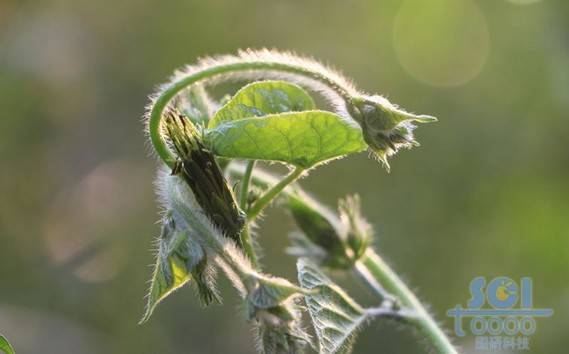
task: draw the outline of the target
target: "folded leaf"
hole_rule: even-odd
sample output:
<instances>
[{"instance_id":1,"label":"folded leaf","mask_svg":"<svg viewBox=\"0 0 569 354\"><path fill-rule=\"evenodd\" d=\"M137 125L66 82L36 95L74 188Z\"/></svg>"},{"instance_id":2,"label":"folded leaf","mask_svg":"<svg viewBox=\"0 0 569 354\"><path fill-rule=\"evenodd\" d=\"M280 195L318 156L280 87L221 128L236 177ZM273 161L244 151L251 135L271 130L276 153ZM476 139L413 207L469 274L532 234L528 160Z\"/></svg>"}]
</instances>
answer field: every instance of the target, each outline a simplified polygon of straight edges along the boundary
<instances>
[{"instance_id":1,"label":"folded leaf","mask_svg":"<svg viewBox=\"0 0 569 354\"><path fill-rule=\"evenodd\" d=\"M205 132L205 142L214 153L222 157L252 159L285 162L299 167L308 168L325 161L365 150L367 146L363 139L361 129L354 123L348 121L333 113L324 111L305 111L284 113L254 118L246 118L225 123Z\"/></svg>"},{"instance_id":2,"label":"folded leaf","mask_svg":"<svg viewBox=\"0 0 569 354\"><path fill-rule=\"evenodd\" d=\"M285 279L281 278L266 276L259 276L258 279L259 285L249 296L249 300L255 308L266 309L279 306L294 295L299 295L302 293L302 289Z\"/></svg>"},{"instance_id":3,"label":"folded leaf","mask_svg":"<svg viewBox=\"0 0 569 354\"><path fill-rule=\"evenodd\" d=\"M258 345L260 353L269 354L301 354L306 352L305 350L310 342L310 337L297 326L291 325L279 327L273 327L261 325L257 327Z\"/></svg>"},{"instance_id":4,"label":"folded leaf","mask_svg":"<svg viewBox=\"0 0 569 354\"><path fill-rule=\"evenodd\" d=\"M260 81L247 85L237 92L233 98L218 111L209 123L208 127L213 128L225 122L246 118L258 117L286 112L311 110L315 108L314 102L309 94L300 87L294 84L282 81Z\"/></svg>"},{"instance_id":5,"label":"folded leaf","mask_svg":"<svg viewBox=\"0 0 569 354\"><path fill-rule=\"evenodd\" d=\"M172 217L168 216L165 221L161 235L158 241L158 254L150 289L146 312L140 323L147 322L157 305L170 294L187 283L192 277L196 282L198 293L202 301L206 304L219 300L208 268L206 255L201 246L191 236L188 230L177 227Z\"/></svg>"},{"instance_id":6,"label":"folded leaf","mask_svg":"<svg viewBox=\"0 0 569 354\"><path fill-rule=\"evenodd\" d=\"M352 343L356 332L366 319L365 310L351 298L340 287L335 284L313 264L305 259L299 259L297 264L299 280L301 287L312 291L304 296L318 339L321 354L342 353L351 353Z\"/></svg>"}]
</instances>

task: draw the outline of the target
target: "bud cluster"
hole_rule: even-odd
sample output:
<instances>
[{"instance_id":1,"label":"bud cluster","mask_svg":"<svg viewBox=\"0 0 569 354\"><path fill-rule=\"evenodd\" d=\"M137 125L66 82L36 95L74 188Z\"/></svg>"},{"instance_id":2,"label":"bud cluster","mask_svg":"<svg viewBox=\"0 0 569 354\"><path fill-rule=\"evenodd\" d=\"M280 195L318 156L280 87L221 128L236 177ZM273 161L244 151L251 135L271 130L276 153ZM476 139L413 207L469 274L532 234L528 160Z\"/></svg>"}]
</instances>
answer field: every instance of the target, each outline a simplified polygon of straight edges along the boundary
<instances>
[{"instance_id":1,"label":"bud cluster","mask_svg":"<svg viewBox=\"0 0 569 354\"><path fill-rule=\"evenodd\" d=\"M370 226L360 213L360 203L358 195L350 196L339 201L339 215L333 213L323 206L308 197L301 194L294 194L289 197L288 207L300 231L291 235L293 246L289 248L289 253L299 257L305 257L310 258L327 267L337 269L349 269L364 254L372 238L372 230Z\"/></svg>"},{"instance_id":2,"label":"bud cluster","mask_svg":"<svg viewBox=\"0 0 569 354\"><path fill-rule=\"evenodd\" d=\"M214 156L201 141L200 133L189 119L174 109L169 109L166 114L165 125L168 136L179 159L171 173L180 176L191 189L198 203L214 225L223 231L226 236L232 239L241 246L240 234L245 223L245 215L239 208L232 190L227 183Z\"/></svg>"}]
</instances>

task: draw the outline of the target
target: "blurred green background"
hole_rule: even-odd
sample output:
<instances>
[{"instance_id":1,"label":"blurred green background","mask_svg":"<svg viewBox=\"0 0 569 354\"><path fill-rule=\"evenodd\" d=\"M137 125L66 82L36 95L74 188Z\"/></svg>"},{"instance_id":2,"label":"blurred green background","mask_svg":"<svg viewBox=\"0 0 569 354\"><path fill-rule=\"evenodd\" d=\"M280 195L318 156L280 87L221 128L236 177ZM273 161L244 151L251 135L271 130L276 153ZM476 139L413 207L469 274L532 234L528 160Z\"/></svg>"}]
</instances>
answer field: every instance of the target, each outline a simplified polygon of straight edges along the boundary
<instances>
[{"instance_id":1,"label":"blurred green background","mask_svg":"<svg viewBox=\"0 0 569 354\"><path fill-rule=\"evenodd\" d=\"M452 324L445 311L469 299L468 285L473 276L531 276L534 280L534 304L555 309L553 318L538 320L537 333L530 338L531 353L568 353L569 270L569 2L515 0L405 0L174 1L0 0L0 328L20 353L253 353L250 329L244 323L235 292L222 280L225 305L202 309L188 287L162 304L148 325L138 326L152 264L151 244L159 229L152 184L156 166L142 132L141 118L148 94L176 68L206 55L235 52L238 48L267 46L312 55L345 71L364 91L381 93L408 110L438 116L441 123L421 127L416 133L423 147L400 153L393 161L390 175L364 154L325 165L301 183L331 206L337 198L353 192L362 194L364 213L377 229L376 247L430 306L435 316L451 330ZM271 209L262 225L261 245L265 246L265 265L270 272L294 279L294 260L283 253L293 223L285 213ZM361 334L355 353L425 353L412 336L393 325L374 322ZM364 288L354 283L351 292L357 297L366 297ZM472 336L456 341L472 353Z\"/></svg>"}]
</instances>

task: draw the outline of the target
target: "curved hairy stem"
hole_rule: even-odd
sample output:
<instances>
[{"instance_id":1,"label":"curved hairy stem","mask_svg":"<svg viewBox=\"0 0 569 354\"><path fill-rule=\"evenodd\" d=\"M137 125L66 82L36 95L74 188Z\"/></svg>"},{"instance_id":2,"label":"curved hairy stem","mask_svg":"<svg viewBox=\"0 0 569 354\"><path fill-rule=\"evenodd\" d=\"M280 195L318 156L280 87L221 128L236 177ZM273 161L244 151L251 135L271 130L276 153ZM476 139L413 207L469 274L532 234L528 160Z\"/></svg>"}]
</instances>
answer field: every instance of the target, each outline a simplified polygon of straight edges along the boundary
<instances>
[{"instance_id":1,"label":"curved hairy stem","mask_svg":"<svg viewBox=\"0 0 569 354\"><path fill-rule=\"evenodd\" d=\"M290 184L297 180L301 176L304 171L304 169L300 167L296 167L293 171L281 180L281 181L274 185L261 196L250 208L247 213L247 220L249 221L254 220L265 207L281 192Z\"/></svg>"},{"instance_id":2,"label":"curved hairy stem","mask_svg":"<svg viewBox=\"0 0 569 354\"><path fill-rule=\"evenodd\" d=\"M437 353L446 354L456 354L458 353L448 338L410 289L406 285L397 275L380 257L380 256L370 248L359 261L364 268L366 268L373 277L378 283L382 284L386 291L392 294L401 301L402 305L408 309L416 313L415 317L407 318L413 324L427 337Z\"/></svg>"},{"instance_id":3,"label":"curved hairy stem","mask_svg":"<svg viewBox=\"0 0 569 354\"><path fill-rule=\"evenodd\" d=\"M255 159L248 162L244 175L242 179L239 198L239 206L241 209L246 211L247 206L247 202L249 187L251 181L252 175L255 165ZM241 239L245 253L249 258L254 267L258 269L259 267L257 256L252 242L250 232L249 225L250 224L246 223L242 231L241 235Z\"/></svg>"},{"instance_id":4,"label":"curved hairy stem","mask_svg":"<svg viewBox=\"0 0 569 354\"><path fill-rule=\"evenodd\" d=\"M220 62L188 74L172 82L161 92L154 102L149 115L148 127L150 138L155 150L159 156L169 167L173 167L176 159L170 150L163 136L161 126L161 119L164 111L175 95L185 88L202 80L215 78L220 75L252 71L283 72L302 76L315 81L319 82L335 92L347 102L352 99L352 95L339 83L317 71L302 66L297 64L289 64L281 62L261 61L248 61L244 60L241 62L231 62L226 64Z\"/></svg>"}]
</instances>

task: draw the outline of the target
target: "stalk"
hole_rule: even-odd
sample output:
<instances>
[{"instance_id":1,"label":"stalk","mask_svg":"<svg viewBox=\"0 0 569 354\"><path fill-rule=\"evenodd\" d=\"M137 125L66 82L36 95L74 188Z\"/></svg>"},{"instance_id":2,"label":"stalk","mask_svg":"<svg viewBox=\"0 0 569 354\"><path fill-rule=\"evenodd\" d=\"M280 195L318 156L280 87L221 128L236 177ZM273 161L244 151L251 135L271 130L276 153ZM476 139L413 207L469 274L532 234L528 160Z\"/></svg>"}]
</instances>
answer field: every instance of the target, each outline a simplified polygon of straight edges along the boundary
<instances>
[{"instance_id":1,"label":"stalk","mask_svg":"<svg viewBox=\"0 0 569 354\"><path fill-rule=\"evenodd\" d=\"M458 353L446 335L437 324L414 294L397 275L380 257L373 249L369 248L367 252L354 264L354 271L385 303L399 300L405 309L400 317L404 317L407 321L415 326L426 336L433 347L441 354L456 354ZM263 185L271 185L276 186L271 177L259 174L255 174L252 179L256 183ZM244 172L236 166L229 166L229 173L239 176L243 176ZM305 198L309 198L299 188L292 192L283 191L288 194L293 193L298 193L303 194ZM409 314L409 316L402 315Z\"/></svg>"},{"instance_id":2,"label":"stalk","mask_svg":"<svg viewBox=\"0 0 569 354\"><path fill-rule=\"evenodd\" d=\"M294 182L301 176L304 171L304 169L300 167L296 167L291 173L284 177L281 181L274 185L261 196L250 208L247 213L247 220L249 221L254 220L265 207L281 192L290 184Z\"/></svg>"},{"instance_id":3,"label":"stalk","mask_svg":"<svg viewBox=\"0 0 569 354\"><path fill-rule=\"evenodd\" d=\"M437 353L444 354L456 354L458 353L446 335L437 324L415 295L397 275L383 260L380 256L370 248L363 257L358 261L375 279L377 283L382 284L386 291L392 294L401 301L402 305L417 314L416 316L408 318L409 322L416 326L427 338ZM359 267L355 268L359 271Z\"/></svg>"},{"instance_id":4,"label":"stalk","mask_svg":"<svg viewBox=\"0 0 569 354\"><path fill-rule=\"evenodd\" d=\"M246 211L249 187L251 180L253 171L256 163L254 159L248 162L248 163L244 174L242 178L242 182L240 190L239 201L239 205L241 209ZM251 237L250 232L249 223L247 222L244 227L241 234L241 239L244 251L250 260L253 266L257 269L259 269L259 266L257 257Z\"/></svg>"}]
</instances>

